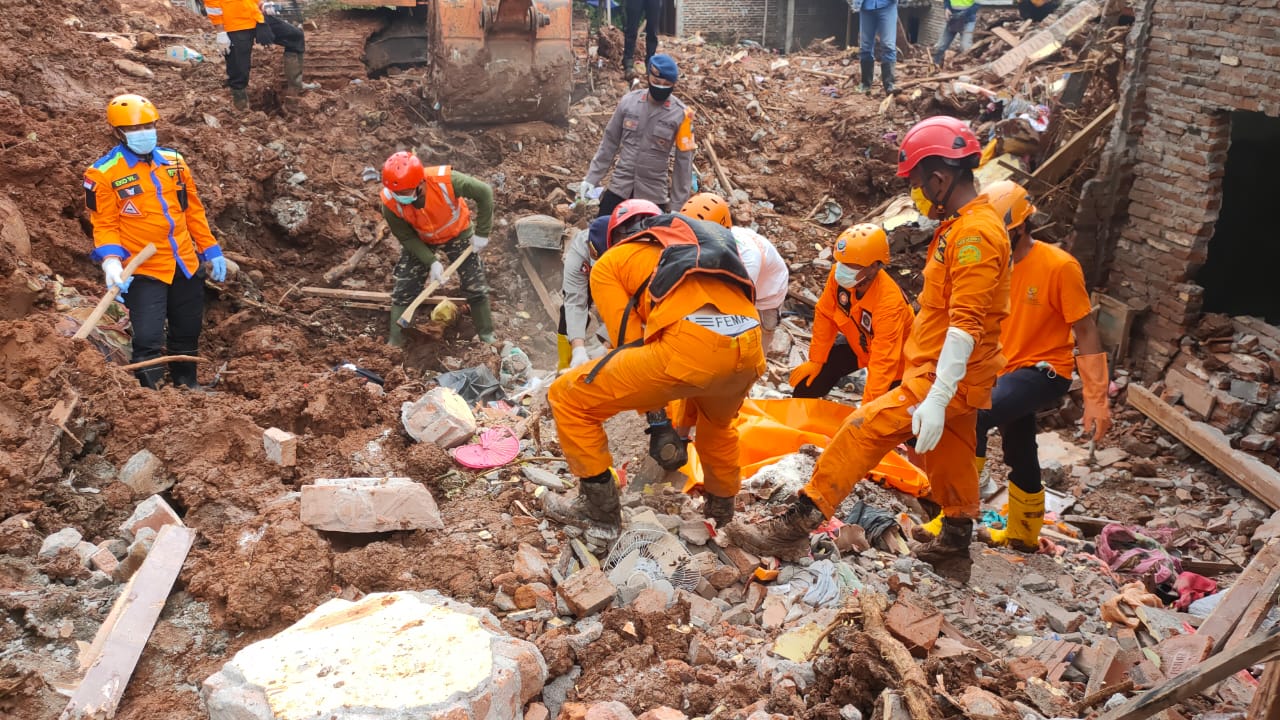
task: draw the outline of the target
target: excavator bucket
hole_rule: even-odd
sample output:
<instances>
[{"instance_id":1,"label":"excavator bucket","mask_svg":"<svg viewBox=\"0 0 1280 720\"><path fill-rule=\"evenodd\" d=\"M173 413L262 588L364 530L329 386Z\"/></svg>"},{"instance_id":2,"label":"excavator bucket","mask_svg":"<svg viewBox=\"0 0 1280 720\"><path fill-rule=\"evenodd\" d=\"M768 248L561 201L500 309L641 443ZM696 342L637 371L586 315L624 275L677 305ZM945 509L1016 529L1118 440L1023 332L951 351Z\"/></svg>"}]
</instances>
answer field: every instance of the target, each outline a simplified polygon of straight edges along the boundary
<instances>
[{"instance_id":1,"label":"excavator bucket","mask_svg":"<svg viewBox=\"0 0 1280 720\"><path fill-rule=\"evenodd\" d=\"M430 21L431 51L431 79L429 88L442 121L452 124L492 124L535 120L558 121L567 116L572 86L573 58L571 47L572 0L432 0Z\"/></svg>"}]
</instances>

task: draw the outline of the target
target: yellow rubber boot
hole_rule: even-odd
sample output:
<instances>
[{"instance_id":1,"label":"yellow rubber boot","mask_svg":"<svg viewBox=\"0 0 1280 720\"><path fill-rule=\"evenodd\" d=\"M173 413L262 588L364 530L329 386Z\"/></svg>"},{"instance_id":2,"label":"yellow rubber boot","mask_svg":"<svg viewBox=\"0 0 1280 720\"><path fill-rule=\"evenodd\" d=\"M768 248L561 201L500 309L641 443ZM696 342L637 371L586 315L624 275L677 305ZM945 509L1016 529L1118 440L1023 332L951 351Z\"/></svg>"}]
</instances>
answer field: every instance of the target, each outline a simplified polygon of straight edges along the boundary
<instances>
[{"instance_id":1,"label":"yellow rubber boot","mask_svg":"<svg viewBox=\"0 0 1280 720\"><path fill-rule=\"evenodd\" d=\"M928 522L914 526L911 531L911 539L923 543L931 541L941 533L944 515L940 511L933 519Z\"/></svg>"},{"instance_id":2,"label":"yellow rubber boot","mask_svg":"<svg viewBox=\"0 0 1280 720\"><path fill-rule=\"evenodd\" d=\"M566 335L557 334L558 365L557 368L558 371L567 369L570 365L572 353L572 347L569 340Z\"/></svg>"},{"instance_id":3,"label":"yellow rubber boot","mask_svg":"<svg viewBox=\"0 0 1280 720\"><path fill-rule=\"evenodd\" d=\"M975 469L980 480L985 468L987 458L984 457L974 457L974 463Z\"/></svg>"},{"instance_id":4,"label":"yellow rubber boot","mask_svg":"<svg viewBox=\"0 0 1280 720\"><path fill-rule=\"evenodd\" d=\"M1006 545L1025 552L1035 552L1038 548L1038 539L1043 523L1045 507L1045 493L1043 489L1035 494L1028 494L1011 484L1008 489L1009 493L1008 518L1006 528L989 530L978 537L991 545Z\"/></svg>"}]
</instances>

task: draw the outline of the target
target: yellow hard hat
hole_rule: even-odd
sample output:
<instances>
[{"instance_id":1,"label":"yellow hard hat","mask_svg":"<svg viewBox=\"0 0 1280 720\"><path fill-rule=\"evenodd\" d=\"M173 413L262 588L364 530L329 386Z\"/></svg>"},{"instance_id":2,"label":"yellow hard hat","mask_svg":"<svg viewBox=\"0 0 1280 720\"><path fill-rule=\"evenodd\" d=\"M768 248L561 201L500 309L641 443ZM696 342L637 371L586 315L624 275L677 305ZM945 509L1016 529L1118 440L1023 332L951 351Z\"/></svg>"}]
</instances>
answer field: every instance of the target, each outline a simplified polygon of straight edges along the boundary
<instances>
[{"instance_id":1,"label":"yellow hard hat","mask_svg":"<svg viewBox=\"0 0 1280 720\"><path fill-rule=\"evenodd\" d=\"M851 227L842 232L836 242L833 256L836 261L846 265L868 267L877 261L887 265L890 259L890 250L886 233L880 226L870 223L862 223Z\"/></svg>"},{"instance_id":2,"label":"yellow hard hat","mask_svg":"<svg viewBox=\"0 0 1280 720\"><path fill-rule=\"evenodd\" d=\"M157 122L160 116L154 104L142 96L134 94L126 94L117 96L110 101L107 110L107 122L113 127L124 127Z\"/></svg>"},{"instance_id":3,"label":"yellow hard hat","mask_svg":"<svg viewBox=\"0 0 1280 720\"><path fill-rule=\"evenodd\" d=\"M700 193L690 198L681 209L681 213L697 219L718 223L727 228L731 228L732 220L729 206L725 199L713 193Z\"/></svg>"},{"instance_id":4,"label":"yellow hard hat","mask_svg":"<svg viewBox=\"0 0 1280 720\"><path fill-rule=\"evenodd\" d=\"M1032 204L1029 193L1024 187L1011 180L1003 180L992 183L982 191L1004 221L1007 229L1011 230L1022 225L1027 219L1036 212L1036 207Z\"/></svg>"}]
</instances>

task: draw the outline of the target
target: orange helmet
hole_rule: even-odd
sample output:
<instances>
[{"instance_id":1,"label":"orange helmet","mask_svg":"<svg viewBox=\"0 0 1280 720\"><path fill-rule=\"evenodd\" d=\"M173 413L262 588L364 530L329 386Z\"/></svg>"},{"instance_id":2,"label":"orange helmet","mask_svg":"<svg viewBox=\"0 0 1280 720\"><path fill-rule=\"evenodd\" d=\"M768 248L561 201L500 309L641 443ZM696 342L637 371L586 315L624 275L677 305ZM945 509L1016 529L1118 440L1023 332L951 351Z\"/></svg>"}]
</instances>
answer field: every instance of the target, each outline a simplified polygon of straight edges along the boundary
<instances>
[{"instance_id":1,"label":"orange helmet","mask_svg":"<svg viewBox=\"0 0 1280 720\"><path fill-rule=\"evenodd\" d=\"M425 177L423 165L418 157L411 152L401 151L390 156L384 164L382 171L382 181L384 186L393 192L401 192L415 189L423 182Z\"/></svg>"},{"instance_id":2,"label":"orange helmet","mask_svg":"<svg viewBox=\"0 0 1280 720\"><path fill-rule=\"evenodd\" d=\"M851 227L842 232L835 243L834 258L837 262L851 266L868 267L877 261L887 265L890 260L890 249L885 231L877 225L869 223L863 223Z\"/></svg>"},{"instance_id":3,"label":"orange helmet","mask_svg":"<svg viewBox=\"0 0 1280 720\"><path fill-rule=\"evenodd\" d=\"M607 228L607 247L613 247L621 238L613 236L615 229L639 218L656 216L662 213L661 208L653 202L642 199L628 199L619 204L612 213Z\"/></svg>"},{"instance_id":4,"label":"orange helmet","mask_svg":"<svg viewBox=\"0 0 1280 720\"><path fill-rule=\"evenodd\" d=\"M1008 230L1019 227L1037 210L1031 201L1029 193L1024 187L1010 180L1001 180L991 184L984 189L983 193L1001 216Z\"/></svg>"},{"instance_id":5,"label":"orange helmet","mask_svg":"<svg viewBox=\"0 0 1280 720\"><path fill-rule=\"evenodd\" d=\"M679 212L694 218L717 223L727 228L732 228L732 220L729 206L725 199L713 193L700 193L690 198Z\"/></svg>"},{"instance_id":6,"label":"orange helmet","mask_svg":"<svg viewBox=\"0 0 1280 720\"><path fill-rule=\"evenodd\" d=\"M123 94L115 97L109 102L106 115L108 123L113 127L124 127L147 124L158 121L159 115L155 105L142 96L134 94Z\"/></svg>"}]
</instances>

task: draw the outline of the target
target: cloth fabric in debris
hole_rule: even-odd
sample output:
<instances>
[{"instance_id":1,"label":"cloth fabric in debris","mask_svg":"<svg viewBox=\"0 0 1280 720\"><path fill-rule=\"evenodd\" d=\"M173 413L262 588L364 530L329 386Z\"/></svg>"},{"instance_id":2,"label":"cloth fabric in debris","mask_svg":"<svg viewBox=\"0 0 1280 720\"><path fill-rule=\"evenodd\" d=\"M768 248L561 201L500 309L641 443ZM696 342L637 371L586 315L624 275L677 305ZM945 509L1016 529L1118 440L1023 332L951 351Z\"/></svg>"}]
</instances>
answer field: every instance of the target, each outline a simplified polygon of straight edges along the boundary
<instances>
[{"instance_id":1,"label":"cloth fabric in debris","mask_svg":"<svg viewBox=\"0 0 1280 720\"><path fill-rule=\"evenodd\" d=\"M769 400L745 400L735 421L739 434L741 473L743 477L751 477L763 467L769 465L809 444L825 448L848 415L853 412L854 408L826 400L813 398L788 398ZM927 495L931 486L924 472L896 452L889 452L868 475L871 479L917 497ZM695 448L691 445L689 449L689 463L680 470L689 478L684 489L686 493L702 484L703 479ZM671 417L681 417L677 412Z\"/></svg>"},{"instance_id":2,"label":"cloth fabric in debris","mask_svg":"<svg viewBox=\"0 0 1280 720\"><path fill-rule=\"evenodd\" d=\"M1192 572L1184 571L1178 575L1174 588L1178 594L1178 598L1172 606L1179 611L1186 611L1192 603L1217 591L1217 583L1213 580Z\"/></svg>"},{"instance_id":3,"label":"cloth fabric in debris","mask_svg":"<svg viewBox=\"0 0 1280 720\"><path fill-rule=\"evenodd\" d=\"M439 375L436 380L439 385L455 391L469 404L474 404L481 401L496 400L503 398L503 393L498 380L487 366L481 365L454 371Z\"/></svg>"},{"instance_id":4,"label":"cloth fabric in debris","mask_svg":"<svg viewBox=\"0 0 1280 720\"><path fill-rule=\"evenodd\" d=\"M843 604L848 597L862 589L863 585L850 566L842 562L825 559L813 563L807 570L811 578L810 584L802 599L804 603L812 607L835 607Z\"/></svg>"},{"instance_id":5,"label":"cloth fabric in debris","mask_svg":"<svg viewBox=\"0 0 1280 720\"><path fill-rule=\"evenodd\" d=\"M1140 622L1135 609L1140 606L1144 606L1160 608L1164 606L1159 598L1147 590L1143 583L1135 581L1124 585L1118 594L1104 601L1100 606L1099 611L1102 620L1123 625L1132 629L1138 627Z\"/></svg>"},{"instance_id":6,"label":"cloth fabric in debris","mask_svg":"<svg viewBox=\"0 0 1280 720\"><path fill-rule=\"evenodd\" d=\"M867 504L863 501L859 500L845 517L845 523L861 526L865 533L867 540L873 542L877 539L888 529L896 524L895 514Z\"/></svg>"},{"instance_id":7,"label":"cloth fabric in debris","mask_svg":"<svg viewBox=\"0 0 1280 720\"><path fill-rule=\"evenodd\" d=\"M1180 559L1170 554L1164 547L1169 532L1160 530L1153 531L1135 526L1112 524L1103 529L1097 544L1097 553L1113 571L1121 574L1143 577L1151 589L1162 588L1171 589L1178 575L1182 571Z\"/></svg>"}]
</instances>

